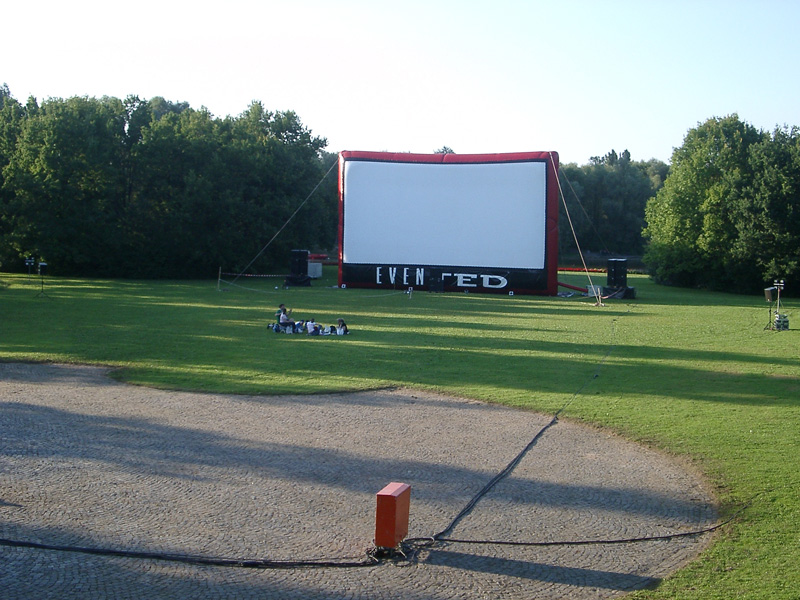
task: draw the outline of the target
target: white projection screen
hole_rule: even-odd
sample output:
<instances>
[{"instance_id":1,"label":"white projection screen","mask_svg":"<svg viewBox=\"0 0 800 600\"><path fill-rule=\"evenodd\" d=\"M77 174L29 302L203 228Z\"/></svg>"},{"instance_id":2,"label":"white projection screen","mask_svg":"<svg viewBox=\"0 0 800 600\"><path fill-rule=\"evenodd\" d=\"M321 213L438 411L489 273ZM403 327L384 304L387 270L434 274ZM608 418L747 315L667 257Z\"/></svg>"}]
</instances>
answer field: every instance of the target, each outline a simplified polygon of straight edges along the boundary
<instances>
[{"instance_id":1,"label":"white projection screen","mask_svg":"<svg viewBox=\"0 0 800 600\"><path fill-rule=\"evenodd\" d=\"M339 232L339 284L352 287L507 293L555 294L557 287L557 154L553 152L473 155L341 152L339 168L340 215Z\"/></svg>"}]
</instances>

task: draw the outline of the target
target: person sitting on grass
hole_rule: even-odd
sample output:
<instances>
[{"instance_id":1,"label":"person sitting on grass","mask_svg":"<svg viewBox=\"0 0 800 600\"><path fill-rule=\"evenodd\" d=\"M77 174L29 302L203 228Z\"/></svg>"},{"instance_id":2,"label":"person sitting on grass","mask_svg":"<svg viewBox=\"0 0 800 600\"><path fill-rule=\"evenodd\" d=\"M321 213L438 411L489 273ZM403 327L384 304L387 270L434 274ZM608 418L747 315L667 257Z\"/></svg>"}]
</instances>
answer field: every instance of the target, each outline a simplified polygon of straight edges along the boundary
<instances>
[{"instance_id":1,"label":"person sitting on grass","mask_svg":"<svg viewBox=\"0 0 800 600\"><path fill-rule=\"evenodd\" d=\"M278 322L281 327L294 326L295 324L294 320L291 319L292 309L287 309L285 304L281 303L278 310L276 314L276 318Z\"/></svg>"},{"instance_id":2,"label":"person sitting on grass","mask_svg":"<svg viewBox=\"0 0 800 600\"><path fill-rule=\"evenodd\" d=\"M342 318L337 319L336 334L339 335L345 335L349 333L348 327Z\"/></svg>"},{"instance_id":3,"label":"person sitting on grass","mask_svg":"<svg viewBox=\"0 0 800 600\"><path fill-rule=\"evenodd\" d=\"M321 330L320 326L316 323L313 317L307 321L306 324L308 335L317 336L321 335Z\"/></svg>"},{"instance_id":4,"label":"person sitting on grass","mask_svg":"<svg viewBox=\"0 0 800 600\"><path fill-rule=\"evenodd\" d=\"M302 322L295 322L291 317L292 309L287 309L283 303L281 303L275 316L278 322L274 326L270 326L277 332L283 330L294 333L299 333L304 328L305 324Z\"/></svg>"}]
</instances>

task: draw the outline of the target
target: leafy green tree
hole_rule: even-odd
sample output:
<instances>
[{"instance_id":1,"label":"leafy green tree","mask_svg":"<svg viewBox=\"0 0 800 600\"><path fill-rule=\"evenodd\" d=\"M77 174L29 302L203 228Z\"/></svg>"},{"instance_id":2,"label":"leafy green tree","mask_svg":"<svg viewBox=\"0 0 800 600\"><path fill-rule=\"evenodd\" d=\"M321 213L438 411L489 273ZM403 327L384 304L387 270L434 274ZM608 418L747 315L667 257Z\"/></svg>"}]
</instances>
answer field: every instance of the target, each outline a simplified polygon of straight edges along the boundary
<instances>
[{"instance_id":1,"label":"leafy green tree","mask_svg":"<svg viewBox=\"0 0 800 600\"><path fill-rule=\"evenodd\" d=\"M245 243L252 251L240 254L240 258L255 256L266 243L273 240L268 249L251 267L257 269L287 267L291 248L318 247L321 239L329 240L337 225L328 219L329 211L319 209L321 196L318 190L305 206L303 203L324 174L319 160L326 143L326 139L313 136L293 111L273 113L265 110L260 102L254 102L233 124L234 151L240 152L235 162L239 166L249 211L261 214L258 219L249 221ZM236 269L244 266L236 262ZM294 212L303 206L293 218Z\"/></svg>"},{"instance_id":2,"label":"leafy green tree","mask_svg":"<svg viewBox=\"0 0 800 600\"><path fill-rule=\"evenodd\" d=\"M159 121L165 114L179 114L191 108L187 102L171 102L159 96L157 96L150 99L147 103L149 109L152 114L154 120Z\"/></svg>"},{"instance_id":3,"label":"leafy green tree","mask_svg":"<svg viewBox=\"0 0 800 600\"><path fill-rule=\"evenodd\" d=\"M318 174L320 185L310 203L317 220L317 233L310 233L313 237L309 242L309 249L325 251L332 255L336 255L338 240L339 202L338 187L338 172L336 168L338 161L338 154L322 151L318 163ZM314 240L317 242L315 247Z\"/></svg>"},{"instance_id":4,"label":"leafy green tree","mask_svg":"<svg viewBox=\"0 0 800 600\"><path fill-rule=\"evenodd\" d=\"M8 86L4 84L0 89L0 240L8 240L13 232L13 223L10 219L10 203L14 196L11 186L4 186L5 177L4 173L15 151L17 142L21 131L25 113L25 108L11 96ZM10 265L20 261L18 253L14 251L8 243L0 244L0 265Z\"/></svg>"},{"instance_id":5,"label":"leafy green tree","mask_svg":"<svg viewBox=\"0 0 800 600\"><path fill-rule=\"evenodd\" d=\"M764 139L763 133L743 122L735 114L727 117L710 119L688 133L682 146L674 151L670 173L662 188L646 207L647 226L643 234L650 240L644 257L656 281L685 286L725 287L756 276L753 265L733 255L730 249L737 244L738 231L735 216L749 200L743 194L752 181L753 173L748 157L750 148Z\"/></svg>"},{"instance_id":6,"label":"leafy green tree","mask_svg":"<svg viewBox=\"0 0 800 600\"><path fill-rule=\"evenodd\" d=\"M2 170L8 163L15 148L17 139L19 135L24 117L25 111L24 107L12 97L7 84L3 84L0 88L0 185L2 185Z\"/></svg>"},{"instance_id":7,"label":"leafy green tree","mask_svg":"<svg viewBox=\"0 0 800 600\"><path fill-rule=\"evenodd\" d=\"M784 127L775 129L771 136L751 146L748 159L753 175L751 183L741 196L734 210L736 218L736 238L731 250L732 259L745 264L752 264L758 271L754 281L769 283L776 278L789 278L795 280L800 272L800 129Z\"/></svg>"},{"instance_id":8,"label":"leafy green tree","mask_svg":"<svg viewBox=\"0 0 800 600\"><path fill-rule=\"evenodd\" d=\"M231 216L236 210L231 206L236 202L226 190L226 174L220 123L205 110L188 109L180 112L168 112L142 130L141 139L135 146L133 156L135 168L126 223L129 246L125 262L129 272L161 277L198 276L209 272L211 264L218 264L228 247L225 241L233 232Z\"/></svg>"},{"instance_id":9,"label":"leafy green tree","mask_svg":"<svg viewBox=\"0 0 800 600\"><path fill-rule=\"evenodd\" d=\"M4 189L9 196L3 208L3 218L7 225L3 241L20 254L31 252L51 263L55 272L84 273L102 271L113 261L119 239L116 223L113 216L118 214L118 203L122 190L122 180L116 167L124 134L124 113L121 101L112 98L92 99L75 97L67 100L51 99L27 114L21 126L14 151L4 171Z\"/></svg>"},{"instance_id":10,"label":"leafy green tree","mask_svg":"<svg viewBox=\"0 0 800 600\"><path fill-rule=\"evenodd\" d=\"M647 161L638 163L639 166L647 176L651 183L651 187L655 193L657 191L662 187L669 173L669 165L657 159L654 158Z\"/></svg>"}]
</instances>

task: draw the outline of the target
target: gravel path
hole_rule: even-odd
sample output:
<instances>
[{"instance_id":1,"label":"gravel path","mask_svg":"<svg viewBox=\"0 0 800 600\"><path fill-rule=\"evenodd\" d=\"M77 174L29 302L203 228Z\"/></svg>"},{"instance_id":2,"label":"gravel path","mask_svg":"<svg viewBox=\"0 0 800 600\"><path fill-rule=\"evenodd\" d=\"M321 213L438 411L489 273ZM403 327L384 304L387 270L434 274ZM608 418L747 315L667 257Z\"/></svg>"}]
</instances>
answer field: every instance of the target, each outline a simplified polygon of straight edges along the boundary
<instances>
[{"instance_id":1,"label":"gravel path","mask_svg":"<svg viewBox=\"0 0 800 600\"><path fill-rule=\"evenodd\" d=\"M140 552L261 560L362 559L373 542L376 493L392 480L412 486L409 537L428 537L446 528L472 497L550 422L549 416L407 390L312 396L255 397L162 391L125 385L107 378L107 370L93 367L0 363L0 537L6 540ZM656 582L696 556L710 542L710 534L628 544L525 546L447 542L419 552L413 562L384 562L369 567L264 569L211 566L0 545L0 598L87 598L454 599L611 598ZM549 428L511 474L454 527L448 537L466 540L541 541L613 539L671 534L711 526L717 518L714 501L700 478L664 455L595 429L561 421Z\"/></svg>"}]
</instances>

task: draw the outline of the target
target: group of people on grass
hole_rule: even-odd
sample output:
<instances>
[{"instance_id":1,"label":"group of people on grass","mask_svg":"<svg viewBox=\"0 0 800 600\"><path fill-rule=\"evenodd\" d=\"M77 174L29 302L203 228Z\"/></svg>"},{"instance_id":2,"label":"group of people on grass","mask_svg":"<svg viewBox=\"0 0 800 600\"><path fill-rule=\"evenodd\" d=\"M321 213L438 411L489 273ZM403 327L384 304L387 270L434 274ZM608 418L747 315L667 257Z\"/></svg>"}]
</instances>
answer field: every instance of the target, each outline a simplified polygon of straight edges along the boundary
<instances>
[{"instance_id":1,"label":"group of people on grass","mask_svg":"<svg viewBox=\"0 0 800 600\"><path fill-rule=\"evenodd\" d=\"M326 335L345 335L349 333L348 327L342 318L339 318L336 325L328 326L322 326L317 323L314 318L304 321L294 321L291 316L293 309L287 309L285 305L281 303L278 310L275 315L276 323L270 324L270 328L277 332L284 331L288 333L301 333L305 331L309 335L315 336Z\"/></svg>"}]
</instances>

